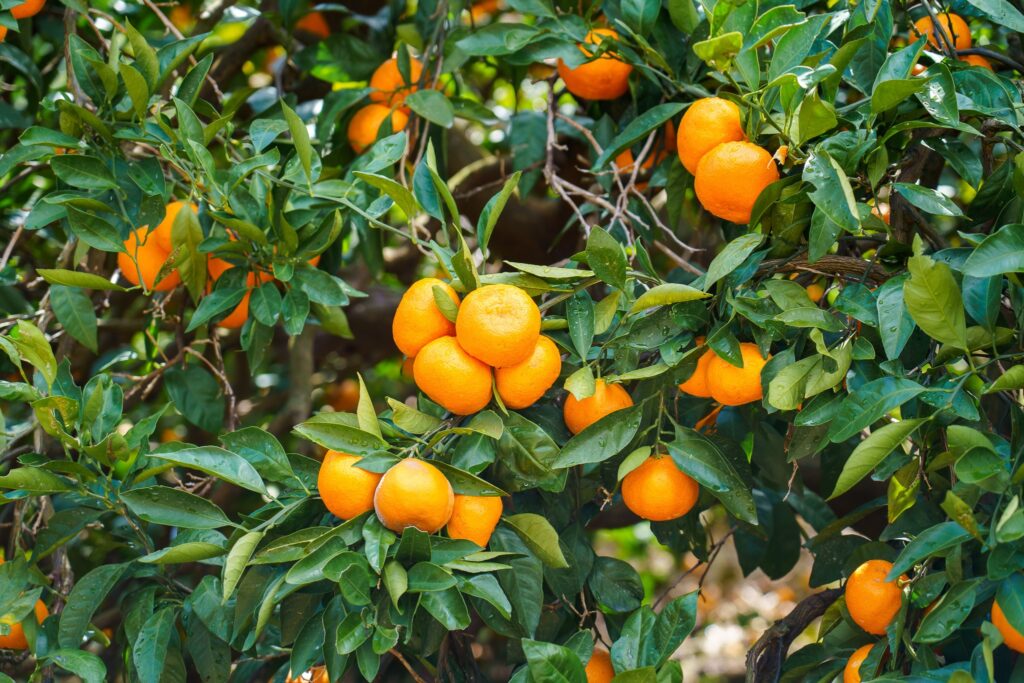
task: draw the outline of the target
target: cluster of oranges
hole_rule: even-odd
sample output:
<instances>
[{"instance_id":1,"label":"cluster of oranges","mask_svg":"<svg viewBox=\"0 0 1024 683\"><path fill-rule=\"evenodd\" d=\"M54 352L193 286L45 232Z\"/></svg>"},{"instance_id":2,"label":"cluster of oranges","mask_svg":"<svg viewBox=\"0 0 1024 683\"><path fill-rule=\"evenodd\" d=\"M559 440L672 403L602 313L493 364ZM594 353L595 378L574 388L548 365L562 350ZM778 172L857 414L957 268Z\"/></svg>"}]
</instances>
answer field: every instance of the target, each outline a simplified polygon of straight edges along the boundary
<instances>
[{"instance_id":1,"label":"cluster of oranges","mask_svg":"<svg viewBox=\"0 0 1024 683\"><path fill-rule=\"evenodd\" d=\"M318 473L318 489L324 504L331 513L346 521L372 510L384 526L398 533L411 526L427 533L435 533L446 527L449 538L469 540L485 548L503 512L501 497L488 496L456 495L443 473L429 462L415 458L404 458L381 475L358 467L359 457L331 450L325 456Z\"/></svg>"},{"instance_id":2,"label":"cluster of oranges","mask_svg":"<svg viewBox=\"0 0 1024 683\"><path fill-rule=\"evenodd\" d=\"M679 385L680 390L689 395L700 398L710 398L725 406L737 406L761 400L763 396L763 386L761 380L761 373L770 356L764 357L756 344L745 342L739 345L742 361L742 367L738 367L717 355L714 351L707 349L699 358L693 374L685 381ZM699 346L704 345L704 337L698 337L696 341Z\"/></svg>"},{"instance_id":3,"label":"cluster of oranges","mask_svg":"<svg viewBox=\"0 0 1024 683\"><path fill-rule=\"evenodd\" d=\"M361 153L375 142L382 127L388 122L392 134L404 130L408 122L409 112L403 105L405 98L417 90L416 84L420 81L423 71L423 64L415 58L409 57L408 81L403 77L396 58L388 59L379 66L372 75L369 83L371 103L356 111L348 124L347 135L350 145L356 153Z\"/></svg>"},{"instance_id":4,"label":"cluster of oranges","mask_svg":"<svg viewBox=\"0 0 1024 683\"><path fill-rule=\"evenodd\" d=\"M26 0L10 9L11 16L16 20L26 19L34 16L40 12L45 4L45 0ZM5 26L0 25L0 42L3 42L6 37L8 30Z\"/></svg>"}]
</instances>

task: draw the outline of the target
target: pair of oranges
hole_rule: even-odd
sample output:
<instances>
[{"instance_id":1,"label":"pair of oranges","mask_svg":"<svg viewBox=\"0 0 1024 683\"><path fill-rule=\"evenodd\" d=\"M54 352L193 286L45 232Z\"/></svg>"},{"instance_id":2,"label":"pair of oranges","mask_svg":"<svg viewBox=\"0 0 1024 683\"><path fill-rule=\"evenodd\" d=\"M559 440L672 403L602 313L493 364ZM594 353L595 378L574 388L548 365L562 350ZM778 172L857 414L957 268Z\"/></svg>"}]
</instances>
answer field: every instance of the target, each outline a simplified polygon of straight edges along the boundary
<instances>
[{"instance_id":1,"label":"pair of oranges","mask_svg":"<svg viewBox=\"0 0 1024 683\"><path fill-rule=\"evenodd\" d=\"M369 82L371 103L358 110L350 120L347 130L347 135L350 145L356 153L360 154L377 140L382 127L388 121L391 133L396 133L405 129L409 118L409 110L403 106L406 97L416 91L423 72L423 65L417 58L409 58L409 81L403 77L396 58L391 58L382 63L373 73Z\"/></svg>"},{"instance_id":2,"label":"pair of oranges","mask_svg":"<svg viewBox=\"0 0 1024 683\"><path fill-rule=\"evenodd\" d=\"M518 287L502 284L486 285L472 291L462 300L451 286L435 278L425 278L414 283L404 294L396 310L392 327L395 344L406 357L413 358L413 378L419 389L435 402L454 414L467 415L483 410L492 398L492 384L505 406L521 410L535 403L554 383L561 371L561 354L552 340L540 334L542 313L528 294ZM454 323L442 313L434 296L447 297L458 312Z\"/></svg>"},{"instance_id":3,"label":"pair of oranges","mask_svg":"<svg viewBox=\"0 0 1024 683\"><path fill-rule=\"evenodd\" d=\"M914 32L918 35L927 37L929 46L936 50L942 50L948 45L953 47L956 51L970 49L973 44L969 26L965 20L955 13L948 12L937 15L938 23L933 20L931 16L925 16L914 22ZM971 65L993 70L991 63L984 56L971 54L956 57L961 61ZM924 67L916 64L914 75L924 71Z\"/></svg>"},{"instance_id":4,"label":"pair of oranges","mask_svg":"<svg viewBox=\"0 0 1024 683\"><path fill-rule=\"evenodd\" d=\"M381 475L358 467L360 457L331 450L327 452L318 474L318 489L325 506L338 517L346 521L373 509L384 526L398 533L411 526L428 533L435 533L446 526L449 538L469 540L485 548L504 510L500 498L493 496L456 495L446 477L438 468L426 461L414 458L403 459Z\"/></svg>"},{"instance_id":5,"label":"pair of oranges","mask_svg":"<svg viewBox=\"0 0 1024 683\"><path fill-rule=\"evenodd\" d=\"M708 348L699 359L692 375L685 381L679 385L680 390L689 395L700 398L711 398L723 406L738 406L763 399L763 385L761 379L761 373L770 356L764 357L756 344L745 342L740 344L742 367L737 367L719 356ZM704 337L697 337L697 345L704 345Z\"/></svg>"}]
</instances>

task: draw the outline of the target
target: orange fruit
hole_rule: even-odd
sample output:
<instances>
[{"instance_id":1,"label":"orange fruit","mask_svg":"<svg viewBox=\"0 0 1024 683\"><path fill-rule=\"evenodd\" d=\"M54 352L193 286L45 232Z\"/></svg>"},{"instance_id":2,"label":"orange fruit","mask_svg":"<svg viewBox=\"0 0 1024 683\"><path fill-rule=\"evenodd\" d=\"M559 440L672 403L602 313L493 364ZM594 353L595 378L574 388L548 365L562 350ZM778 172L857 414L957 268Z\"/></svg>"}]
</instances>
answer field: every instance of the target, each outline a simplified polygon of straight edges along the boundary
<instances>
[{"instance_id":1,"label":"orange fruit","mask_svg":"<svg viewBox=\"0 0 1024 683\"><path fill-rule=\"evenodd\" d=\"M981 55L975 55L966 55L958 57L959 60L972 66L981 67L989 70L990 71L994 71L990 61Z\"/></svg>"},{"instance_id":2,"label":"orange fruit","mask_svg":"<svg viewBox=\"0 0 1024 683\"><path fill-rule=\"evenodd\" d=\"M483 362L465 352L454 337L444 336L432 341L422 348L415 358L413 369L415 383L429 398L456 415L467 415L478 412L487 406L492 396L492 370Z\"/></svg>"},{"instance_id":3,"label":"orange fruit","mask_svg":"<svg viewBox=\"0 0 1024 683\"><path fill-rule=\"evenodd\" d=\"M195 25L195 20L190 7L186 4L178 4L172 8L168 14L168 17L174 26L183 32L188 31Z\"/></svg>"},{"instance_id":4,"label":"orange fruit","mask_svg":"<svg viewBox=\"0 0 1024 683\"><path fill-rule=\"evenodd\" d=\"M538 337L533 351L529 357L521 362L512 366L497 368L495 372L495 381L498 394L506 407L513 409L522 409L534 404L557 380L561 371L561 357L557 346L550 338L542 335Z\"/></svg>"},{"instance_id":5,"label":"orange fruit","mask_svg":"<svg viewBox=\"0 0 1024 683\"><path fill-rule=\"evenodd\" d=\"M607 650L596 646L585 668L587 683L610 683L613 679L615 674L610 655Z\"/></svg>"},{"instance_id":6,"label":"orange fruit","mask_svg":"<svg viewBox=\"0 0 1024 683\"><path fill-rule=\"evenodd\" d=\"M400 371L402 377L408 380L414 380L414 365L415 357L408 357L403 360Z\"/></svg>"},{"instance_id":7,"label":"orange fruit","mask_svg":"<svg viewBox=\"0 0 1024 683\"><path fill-rule=\"evenodd\" d=\"M891 221L891 208L888 202L880 202L871 208L871 214L882 220L885 224L889 225Z\"/></svg>"},{"instance_id":8,"label":"orange fruit","mask_svg":"<svg viewBox=\"0 0 1024 683\"><path fill-rule=\"evenodd\" d=\"M157 245L168 254L173 251L172 236L172 229L177 216L185 204L179 201L172 201L166 205L165 216L155 229L151 231L151 235L155 240ZM198 212L198 207L194 204L188 204L194 214Z\"/></svg>"},{"instance_id":9,"label":"orange fruit","mask_svg":"<svg viewBox=\"0 0 1024 683\"><path fill-rule=\"evenodd\" d=\"M246 284L249 289L235 308L226 316L215 322L216 326L227 329L238 329L244 325L249 316L249 306L251 291L257 284L257 279L261 282L266 282L273 279L272 275L264 272L256 273L251 271L246 274ZM235 267L234 264L216 257L210 257L207 262L207 268L211 283L215 282L228 270Z\"/></svg>"},{"instance_id":10,"label":"orange fruit","mask_svg":"<svg viewBox=\"0 0 1024 683\"><path fill-rule=\"evenodd\" d=\"M357 153L361 153L375 142L382 127L386 121L390 120L391 133L396 133L404 129L408 122L408 114L402 109L391 110L387 106L378 104L370 104L357 111L350 121L347 131L347 135L351 146Z\"/></svg>"},{"instance_id":11,"label":"orange fruit","mask_svg":"<svg viewBox=\"0 0 1024 683\"><path fill-rule=\"evenodd\" d=\"M698 199L704 208L715 216L735 223L744 224L750 221L752 209L758 197L765 188L780 178L775 161L767 150L753 143L744 141L734 141L721 144L704 154L697 165L694 188Z\"/></svg>"},{"instance_id":12,"label":"orange fruit","mask_svg":"<svg viewBox=\"0 0 1024 683\"><path fill-rule=\"evenodd\" d=\"M911 69L911 76L919 76L927 71L927 67L924 65L919 63L915 63Z\"/></svg>"},{"instance_id":13,"label":"orange fruit","mask_svg":"<svg viewBox=\"0 0 1024 683\"><path fill-rule=\"evenodd\" d=\"M238 305L227 315L214 323L216 326L227 329L237 329L242 327L249 318L249 304L251 291L246 291Z\"/></svg>"},{"instance_id":14,"label":"orange fruit","mask_svg":"<svg viewBox=\"0 0 1024 683\"><path fill-rule=\"evenodd\" d=\"M821 284L815 282L809 285L805 288L808 296L812 302L819 303L826 292L824 288Z\"/></svg>"},{"instance_id":15,"label":"orange fruit","mask_svg":"<svg viewBox=\"0 0 1024 683\"><path fill-rule=\"evenodd\" d=\"M958 50L968 49L973 45L969 27L965 20L955 13L938 14L940 24L938 29L943 31L949 42ZM943 49L947 41L940 41L933 21L930 16L925 16L914 22L914 27L917 34L927 36L929 46L935 49Z\"/></svg>"},{"instance_id":16,"label":"orange fruit","mask_svg":"<svg viewBox=\"0 0 1024 683\"><path fill-rule=\"evenodd\" d=\"M563 410L563 415L566 425L573 434L577 434L610 413L633 406L633 402L627 391L620 384L608 384L599 378L595 384L594 395L578 401L571 393L567 396Z\"/></svg>"},{"instance_id":17,"label":"orange fruit","mask_svg":"<svg viewBox=\"0 0 1024 683\"><path fill-rule=\"evenodd\" d=\"M330 27L324 15L320 12L313 11L304 16L295 24L294 29L297 31L303 31L320 39L326 39L330 34Z\"/></svg>"},{"instance_id":18,"label":"orange fruit","mask_svg":"<svg viewBox=\"0 0 1024 683\"><path fill-rule=\"evenodd\" d=\"M399 533L409 526L428 533L435 533L447 524L452 516L454 505L454 493L450 484L440 470L430 463L414 458L406 458L390 468L381 479L374 495L374 508L379 519L387 528Z\"/></svg>"},{"instance_id":19,"label":"orange fruit","mask_svg":"<svg viewBox=\"0 0 1024 683\"><path fill-rule=\"evenodd\" d=\"M700 160L704 155L722 143L747 139L741 123L739 107L731 101L716 97L708 97L695 101L687 110L681 120L677 136L677 150L681 163L691 174L695 174Z\"/></svg>"},{"instance_id":20,"label":"orange fruit","mask_svg":"<svg viewBox=\"0 0 1024 683\"><path fill-rule=\"evenodd\" d=\"M6 26L0 25L0 42L4 41L8 30Z\"/></svg>"},{"instance_id":21,"label":"orange fruit","mask_svg":"<svg viewBox=\"0 0 1024 683\"><path fill-rule=\"evenodd\" d=\"M374 492L382 478L382 474L371 472L355 466L361 457L332 450L328 450L319 469L318 480L318 490L325 505L332 514L344 520L351 519L374 508Z\"/></svg>"},{"instance_id":22,"label":"orange fruit","mask_svg":"<svg viewBox=\"0 0 1024 683\"><path fill-rule=\"evenodd\" d=\"M328 389L328 402L335 410L343 412L351 412L357 410L360 392L358 381L350 377L335 385Z\"/></svg>"},{"instance_id":23,"label":"orange fruit","mask_svg":"<svg viewBox=\"0 0 1024 683\"><path fill-rule=\"evenodd\" d=\"M642 518L651 521L667 521L681 517L691 510L698 498L699 492L698 484L689 476L680 470L669 455L651 456L623 478L621 487L623 500L627 508Z\"/></svg>"},{"instance_id":24,"label":"orange fruit","mask_svg":"<svg viewBox=\"0 0 1024 683\"><path fill-rule=\"evenodd\" d=\"M747 342L739 344L743 363L743 368L737 367L713 353L707 368L708 381L713 399L723 405L736 406L761 400L763 396L763 389L761 381L761 372L768 359L762 356L756 344Z\"/></svg>"},{"instance_id":25,"label":"orange fruit","mask_svg":"<svg viewBox=\"0 0 1024 683\"><path fill-rule=\"evenodd\" d=\"M448 320L437 306L433 291L434 286L442 288L457 307L460 302L459 296L451 286L437 278L423 278L412 284L402 296L393 318L392 331L395 344L404 355L414 357L424 345L442 336L451 336L455 334L455 324Z\"/></svg>"},{"instance_id":26,"label":"orange fruit","mask_svg":"<svg viewBox=\"0 0 1024 683\"><path fill-rule=\"evenodd\" d=\"M14 19L22 19L34 16L40 12L45 4L45 0L26 0L26 1L9 9Z\"/></svg>"},{"instance_id":27,"label":"orange fruit","mask_svg":"<svg viewBox=\"0 0 1024 683\"><path fill-rule=\"evenodd\" d=\"M846 583L845 592L847 608L853 621L865 631L871 634L880 636L885 634L887 628L901 607L903 591L898 584L908 579L905 575L895 582L889 582L884 579L893 567L891 562L876 559L865 562L856 569Z\"/></svg>"},{"instance_id":28,"label":"orange fruit","mask_svg":"<svg viewBox=\"0 0 1024 683\"><path fill-rule=\"evenodd\" d=\"M492 496L476 496L455 494L454 505L450 519L447 524L447 531L450 538L469 540L482 547L486 547L492 534L500 519L503 509L503 505L500 497Z\"/></svg>"},{"instance_id":29,"label":"orange fruit","mask_svg":"<svg viewBox=\"0 0 1024 683\"><path fill-rule=\"evenodd\" d=\"M850 657L844 669L843 678L843 683L861 683L860 668L870 652L873 646L871 643L863 646L855 651Z\"/></svg>"},{"instance_id":30,"label":"orange fruit","mask_svg":"<svg viewBox=\"0 0 1024 683\"><path fill-rule=\"evenodd\" d=\"M401 106L407 96L417 90L416 84L420 81L423 70L422 62L410 56L409 63L409 82L405 80L400 71L397 58L392 58L385 61L375 70L370 79L369 84L371 89L370 96L371 101L393 107Z\"/></svg>"},{"instance_id":31,"label":"orange fruit","mask_svg":"<svg viewBox=\"0 0 1024 683\"><path fill-rule=\"evenodd\" d=\"M326 667L322 666L316 666L305 672L294 677L291 677L291 672L289 672L289 677L287 683L331 683Z\"/></svg>"},{"instance_id":32,"label":"orange fruit","mask_svg":"<svg viewBox=\"0 0 1024 683\"><path fill-rule=\"evenodd\" d=\"M709 349L698 359L696 367L692 375L685 381L680 384L679 388L682 392L695 397L702 398L711 398L711 393L708 385L707 370L708 365L715 354ZM696 343L699 347L704 344L705 338L701 336L696 338Z\"/></svg>"},{"instance_id":33,"label":"orange fruit","mask_svg":"<svg viewBox=\"0 0 1024 683\"><path fill-rule=\"evenodd\" d=\"M992 610L992 622L1003 637L1007 647L1017 652L1024 653L1024 635L1013 627L1006 618L1004 613L998 602L994 602Z\"/></svg>"},{"instance_id":34,"label":"orange fruit","mask_svg":"<svg viewBox=\"0 0 1024 683\"><path fill-rule=\"evenodd\" d=\"M468 293L462 302L456 322L456 335L461 346L469 354L493 367L509 367L527 360L535 350L540 333L541 315L536 303L521 289L512 285L497 284L480 287Z\"/></svg>"},{"instance_id":35,"label":"orange fruit","mask_svg":"<svg viewBox=\"0 0 1024 683\"><path fill-rule=\"evenodd\" d=\"M155 237L144 227L132 232L131 236L124 242L126 252L119 252L117 256L118 266L126 280L135 285L143 285L147 290L168 291L180 284L180 276L177 270L173 270L158 283L154 281L170 254L158 246Z\"/></svg>"},{"instance_id":36,"label":"orange fruit","mask_svg":"<svg viewBox=\"0 0 1024 683\"><path fill-rule=\"evenodd\" d=\"M23 627L20 622L15 622L11 620L3 619L0 622L8 626L10 630L6 635L0 635L0 650L24 650L28 649L28 642ZM41 624L45 620L49 614L47 607L41 600L37 600L34 609L34 614L37 622ZM0 556L0 565L5 561Z\"/></svg>"},{"instance_id":37,"label":"orange fruit","mask_svg":"<svg viewBox=\"0 0 1024 683\"><path fill-rule=\"evenodd\" d=\"M590 100L612 100L624 95L628 89L628 79L633 70L632 66L622 61L609 50L596 59L587 62L573 69L566 66L561 59L558 63L558 72L570 92L577 97ZM617 32L610 29L593 29L586 35L585 43L591 45L599 45L606 39L619 40ZM585 44L579 44L579 50L589 58L594 54Z\"/></svg>"},{"instance_id":38,"label":"orange fruit","mask_svg":"<svg viewBox=\"0 0 1024 683\"><path fill-rule=\"evenodd\" d=\"M641 165L641 171L647 171L659 164L676 148L676 130L671 120L665 124L664 137L660 142L656 141L654 146L649 151ZM627 148L616 156L615 163L620 174L632 174L634 163L634 157L631 149Z\"/></svg>"}]
</instances>

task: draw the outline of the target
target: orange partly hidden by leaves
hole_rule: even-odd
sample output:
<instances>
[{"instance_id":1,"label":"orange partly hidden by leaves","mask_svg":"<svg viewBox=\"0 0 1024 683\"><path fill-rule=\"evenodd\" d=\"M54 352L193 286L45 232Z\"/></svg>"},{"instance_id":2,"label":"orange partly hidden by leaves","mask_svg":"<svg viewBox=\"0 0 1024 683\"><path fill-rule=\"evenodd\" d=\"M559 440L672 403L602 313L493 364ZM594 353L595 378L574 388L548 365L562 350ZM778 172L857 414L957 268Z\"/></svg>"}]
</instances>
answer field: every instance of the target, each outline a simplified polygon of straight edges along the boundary
<instances>
[{"instance_id":1,"label":"orange partly hidden by leaves","mask_svg":"<svg viewBox=\"0 0 1024 683\"><path fill-rule=\"evenodd\" d=\"M703 353L698 360L693 374L685 381L679 385L679 389L684 393L699 398L711 398L711 393L708 383L707 372L707 368L711 360L715 356L714 352L709 349ZM701 336L696 338L696 343L699 347L704 344L705 338Z\"/></svg>"},{"instance_id":2,"label":"orange partly hidden by leaves","mask_svg":"<svg viewBox=\"0 0 1024 683\"><path fill-rule=\"evenodd\" d=\"M370 104L357 111L350 121L347 131L347 136L351 146L356 153L361 153L376 141L385 121L390 121L391 134L404 130L408 122L408 114L401 109L392 110L387 106L379 104Z\"/></svg>"},{"instance_id":3,"label":"orange partly hidden by leaves","mask_svg":"<svg viewBox=\"0 0 1024 683\"><path fill-rule=\"evenodd\" d=\"M861 683L860 668L872 649L872 644L868 644L863 646L855 651L850 657L844 669L843 679L843 683Z\"/></svg>"},{"instance_id":4,"label":"orange partly hidden by leaves","mask_svg":"<svg viewBox=\"0 0 1024 683\"><path fill-rule=\"evenodd\" d=\"M180 277L177 270L173 270L157 283L156 278L170 255L158 246L151 232L144 228L134 231L124 243L125 252L119 252L117 258L119 267L126 280L135 285L143 285L147 290L168 291L180 284Z\"/></svg>"},{"instance_id":5,"label":"orange partly hidden by leaves","mask_svg":"<svg viewBox=\"0 0 1024 683\"><path fill-rule=\"evenodd\" d=\"M763 148L747 141L735 141L721 144L704 154L697 165L694 188L698 199L704 208L717 217L739 224L744 224L750 221L753 207L758 197L767 186L779 179L779 171L771 154Z\"/></svg>"},{"instance_id":6,"label":"orange partly hidden by leaves","mask_svg":"<svg viewBox=\"0 0 1024 683\"><path fill-rule=\"evenodd\" d=\"M447 524L452 515L454 504L454 493L450 484L440 470L430 463L414 458L407 458L392 466L383 476L374 496L374 507L381 522L391 530L400 533L407 527L413 527L428 533L435 533Z\"/></svg>"},{"instance_id":7,"label":"orange partly hidden by leaves","mask_svg":"<svg viewBox=\"0 0 1024 683\"><path fill-rule=\"evenodd\" d=\"M466 295L460 307L456 322L456 332L459 343L466 352L492 367L507 367L523 362L534 352L540 334L541 316L539 309L530 296L520 288L511 285L497 284L480 287Z\"/></svg>"},{"instance_id":8,"label":"orange partly hidden by leaves","mask_svg":"<svg viewBox=\"0 0 1024 683\"><path fill-rule=\"evenodd\" d=\"M958 50L968 49L973 45L969 27L965 20L955 13L944 13L939 15L939 30L943 31L949 42ZM944 49L946 42L941 40L937 34L935 24L930 16L924 16L913 23L916 34L927 36L929 46L934 49Z\"/></svg>"},{"instance_id":9,"label":"orange partly hidden by leaves","mask_svg":"<svg viewBox=\"0 0 1024 683\"><path fill-rule=\"evenodd\" d=\"M287 683L331 683L326 667L322 666L318 666L294 677L289 677Z\"/></svg>"},{"instance_id":10,"label":"orange partly hidden by leaves","mask_svg":"<svg viewBox=\"0 0 1024 683\"><path fill-rule=\"evenodd\" d=\"M587 683L609 683L614 679L615 675L609 652L602 648L596 647L593 652L585 668Z\"/></svg>"},{"instance_id":11,"label":"orange partly hidden by leaves","mask_svg":"<svg viewBox=\"0 0 1024 683\"><path fill-rule=\"evenodd\" d=\"M455 495L454 504L451 517L447 525L447 531L450 538L468 540L482 547L486 547L494 530L499 522L503 509L501 498L496 496L485 496Z\"/></svg>"},{"instance_id":12,"label":"orange partly hidden by leaves","mask_svg":"<svg viewBox=\"0 0 1024 683\"><path fill-rule=\"evenodd\" d=\"M617 57L610 49L596 59L586 62L575 68L568 68L561 59L558 63L558 72L570 92L577 97L590 100L611 100L623 96L628 91L628 79L633 70L632 66ZM600 45L605 39L618 40L617 32L610 29L594 29L587 34L584 44L579 45L579 49L589 58L595 53L587 45Z\"/></svg>"},{"instance_id":13,"label":"orange partly hidden by leaves","mask_svg":"<svg viewBox=\"0 0 1024 683\"><path fill-rule=\"evenodd\" d=\"M768 359L762 356L756 344L746 342L740 344L740 349L743 367L737 367L712 352L712 357L707 367L707 375L712 397L715 401L728 406L737 406L761 400L763 396L763 388L761 380L761 372Z\"/></svg>"},{"instance_id":14,"label":"orange partly hidden by leaves","mask_svg":"<svg viewBox=\"0 0 1024 683\"><path fill-rule=\"evenodd\" d=\"M5 40L8 30L5 26L1 25L0 26L0 42L3 42Z\"/></svg>"},{"instance_id":15,"label":"orange partly hidden by leaves","mask_svg":"<svg viewBox=\"0 0 1024 683\"><path fill-rule=\"evenodd\" d=\"M675 150L676 144L676 130L674 125L670 120L664 127L663 135L660 140L656 139L652 148L645 157L640 167L640 171L647 171L659 164ZM618 154L615 159L616 166L620 174L631 174L634 169L634 156L631 149L627 148Z\"/></svg>"},{"instance_id":16,"label":"orange partly hidden by leaves","mask_svg":"<svg viewBox=\"0 0 1024 683\"><path fill-rule=\"evenodd\" d=\"M326 39L330 34L330 27L324 15L320 12L310 12L304 16L296 23L294 27L296 31L302 31L322 39Z\"/></svg>"},{"instance_id":17,"label":"orange partly hidden by leaves","mask_svg":"<svg viewBox=\"0 0 1024 683\"><path fill-rule=\"evenodd\" d=\"M13 7L10 11L13 18L20 20L34 16L41 11L45 4L45 0L25 0L27 1Z\"/></svg>"},{"instance_id":18,"label":"orange partly hidden by leaves","mask_svg":"<svg viewBox=\"0 0 1024 683\"><path fill-rule=\"evenodd\" d=\"M392 331L395 344L404 355L414 357L424 345L442 336L451 336L455 334L455 324L448 320L437 306L433 287L439 287L457 307L460 302L459 296L451 286L437 278L423 278L412 284L402 296L393 318Z\"/></svg>"},{"instance_id":19,"label":"orange partly hidden by leaves","mask_svg":"<svg viewBox=\"0 0 1024 683\"><path fill-rule=\"evenodd\" d=\"M965 55L957 57L959 60L973 66L980 67L987 69L990 71L994 71L990 61L982 55Z\"/></svg>"},{"instance_id":20,"label":"orange partly hidden by leaves","mask_svg":"<svg viewBox=\"0 0 1024 683\"><path fill-rule=\"evenodd\" d=\"M420 81L423 70L422 62L410 56L409 65L409 80L403 78L397 58L392 58L385 61L374 71L369 82L371 101L393 107L401 106L407 96L417 90L416 84Z\"/></svg>"},{"instance_id":21,"label":"orange partly hidden by leaves","mask_svg":"<svg viewBox=\"0 0 1024 683\"><path fill-rule=\"evenodd\" d=\"M567 396L563 410L563 414L566 425L573 434L577 434L602 418L616 411L632 406L633 402L627 391L620 384L609 384L598 378L595 384L594 395L578 401L571 393Z\"/></svg>"},{"instance_id":22,"label":"orange partly hidden by leaves","mask_svg":"<svg viewBox=\"0 0 1024 683\"><path fill-rule=\"evenodd\" d=\"M349 377L331 386L327 391L328 404L337 411L344 412L353 412L357 409L360 392L358 380Z\"/></svg>"},{"instance_id":23,"label":"orange partly hidden by leaves","mask_svg":"<svg viewBox=\"0 0 1024 683\"><path fill-rule=\"evenodd\" d=\"M374 505L374 493L383 475L359 468L355 464L362 458L349 454L328 450L320 467L318 478L318 490L325 505L332 514L344 520L351 519L372 509Z\"/></svg>"},{"instance_id":24,"label":"orange partly hidden by leaves","mask_svg":"<svg viewBox=\"0 0 1024 683\"><path fill-rule=\"evenodd\" d=\"M885 634L887 628L901 607L903 593L899 584L908 580L905 575L892 582L886 581L886 577L893 568L892 562L877 559L867 561L858 567L849 578L845 588L846 606L853 621L865 631L871 634L880 636Z\"/></svg>"},{"instance_id":25,"label":"orange partly hidden by leaves","mask_svg":"<svg viewBox=\"0 0 1024 683\"><path fill-rule=\"evenodd\" d=\"M667 455L650 457L624 477L621 488L624 504L633 512L644 519L652 521L667 521L681 517L691 510L698 498L699 488L696 482L689 476L680 470L671 457Z\"/></svg>"},{"instance_id":26,"label":"orange partly hidden by leaves","mask_svg":"<svg viewBox=\"0 0 1024 683\"><path fill-rule=\"evenodd\" d=\"M415 383L429 398L456 415L468 415L482 410L490 401L492 394L492 377L491 368L465 351L454 337L442 336L424 346L415 357L413 371Z\"/></svg>"},{"instance_id":27,"label":"orange partly hidden by leaves","mask_svg":"<svg viewBox=\"0 0 1024 683\"><path fill-rule=\"evenodd\" d=\"M1002 636L1007 647L1017 652L1024 653L1024 634L1016 630L1008 621L999 603L994 601L992 611L992 622Z\"/></svg>"},{"instance_id":28,"label":"orange partly hidden by leaves","mask_svg":"<svg viewBox=\"0 0 1024 683\"><path fill-rule=\"evenodd\" d=\"M10 631L5 635L0 635L0 650L24 650L28 649L28 642L21 623L6 619L0 619L0 623L7 625ZM41 600L37 600L34 609L34 614L37 622L41 624L44 619L46 619L49 614L47 607ZM5 561L0 557L0 565Z\"/></svg>"},{"instance_id":29,"label":"orange partly hidden by leaves","mask_svg":"<svg viewBox=\"0 0 1024 683\"><path fill-rule=\"evenodd\" d=\"M708 97L696 101L687 109L680 123L677 136L677 152L684 167L692 174L696 173L698 164L702 157L721 143L746 140L741 122L739 107L731 101L716 97Z\"/></svg>"},{"instance_id":30,"label":"orange partly hidden by leaves","mask_svg":"<svg viewBox=\"0 0 1024 683\"><path fill-rule=\"evenodd\" d=\"M816 303L820 302L825 293L825 288L819 283L815 282L808 285L805 289L810 300Z\"/></svg>"},{"instance_id":31,"label":"orange partly hidden by leaves","mask_svg":"<svg viewBox=\"0 0 1024 683\"><path fill-rule=\"evenodd\" d=\"M561 356L557 346L549 337L539 336L533 351L528 358L517 364L495 369L495 381L498 394L505 406L512 409L523 409L535 403L557 380L561 372Z\"/></svg>"}]
</instances>

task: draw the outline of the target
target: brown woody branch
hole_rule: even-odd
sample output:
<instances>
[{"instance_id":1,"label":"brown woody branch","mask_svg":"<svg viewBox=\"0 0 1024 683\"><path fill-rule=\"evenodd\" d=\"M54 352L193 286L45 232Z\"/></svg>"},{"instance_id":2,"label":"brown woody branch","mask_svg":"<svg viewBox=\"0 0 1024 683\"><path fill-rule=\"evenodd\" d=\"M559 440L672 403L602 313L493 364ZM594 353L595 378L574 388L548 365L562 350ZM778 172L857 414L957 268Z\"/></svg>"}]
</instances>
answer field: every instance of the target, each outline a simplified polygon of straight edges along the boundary
<instances>
[{"instance_id":1,"label":"brown woody branch","mask_svg":"<svg viewBox=\"0 0 1024 683\"><path fill-rule=\"evenodd\" d=\"M758 640L748 652L746 661L747 667L746 682L751 683L766 683L778 681L782 666L792 642L813 622L824 614L843 592L841 588L833 588L809 596L798 603L788 615L771 626Z\"/></svg>"},{"instance_id":2,"label":"brown woody branch","mask_svg":"<svg viewBox=\"0 0 1024 683\"><path fill-rule=\"evenodd\" d=\"M892 275L887 273L872 262L860 258L837 255L826 255L811 263L807 258L806 253L793 258L769 260L762 263L759 268L759 273L794 272L803 272L841 277L849 277L864 278L880 284L888 280Z\"/></svg>"}]
</instances>

